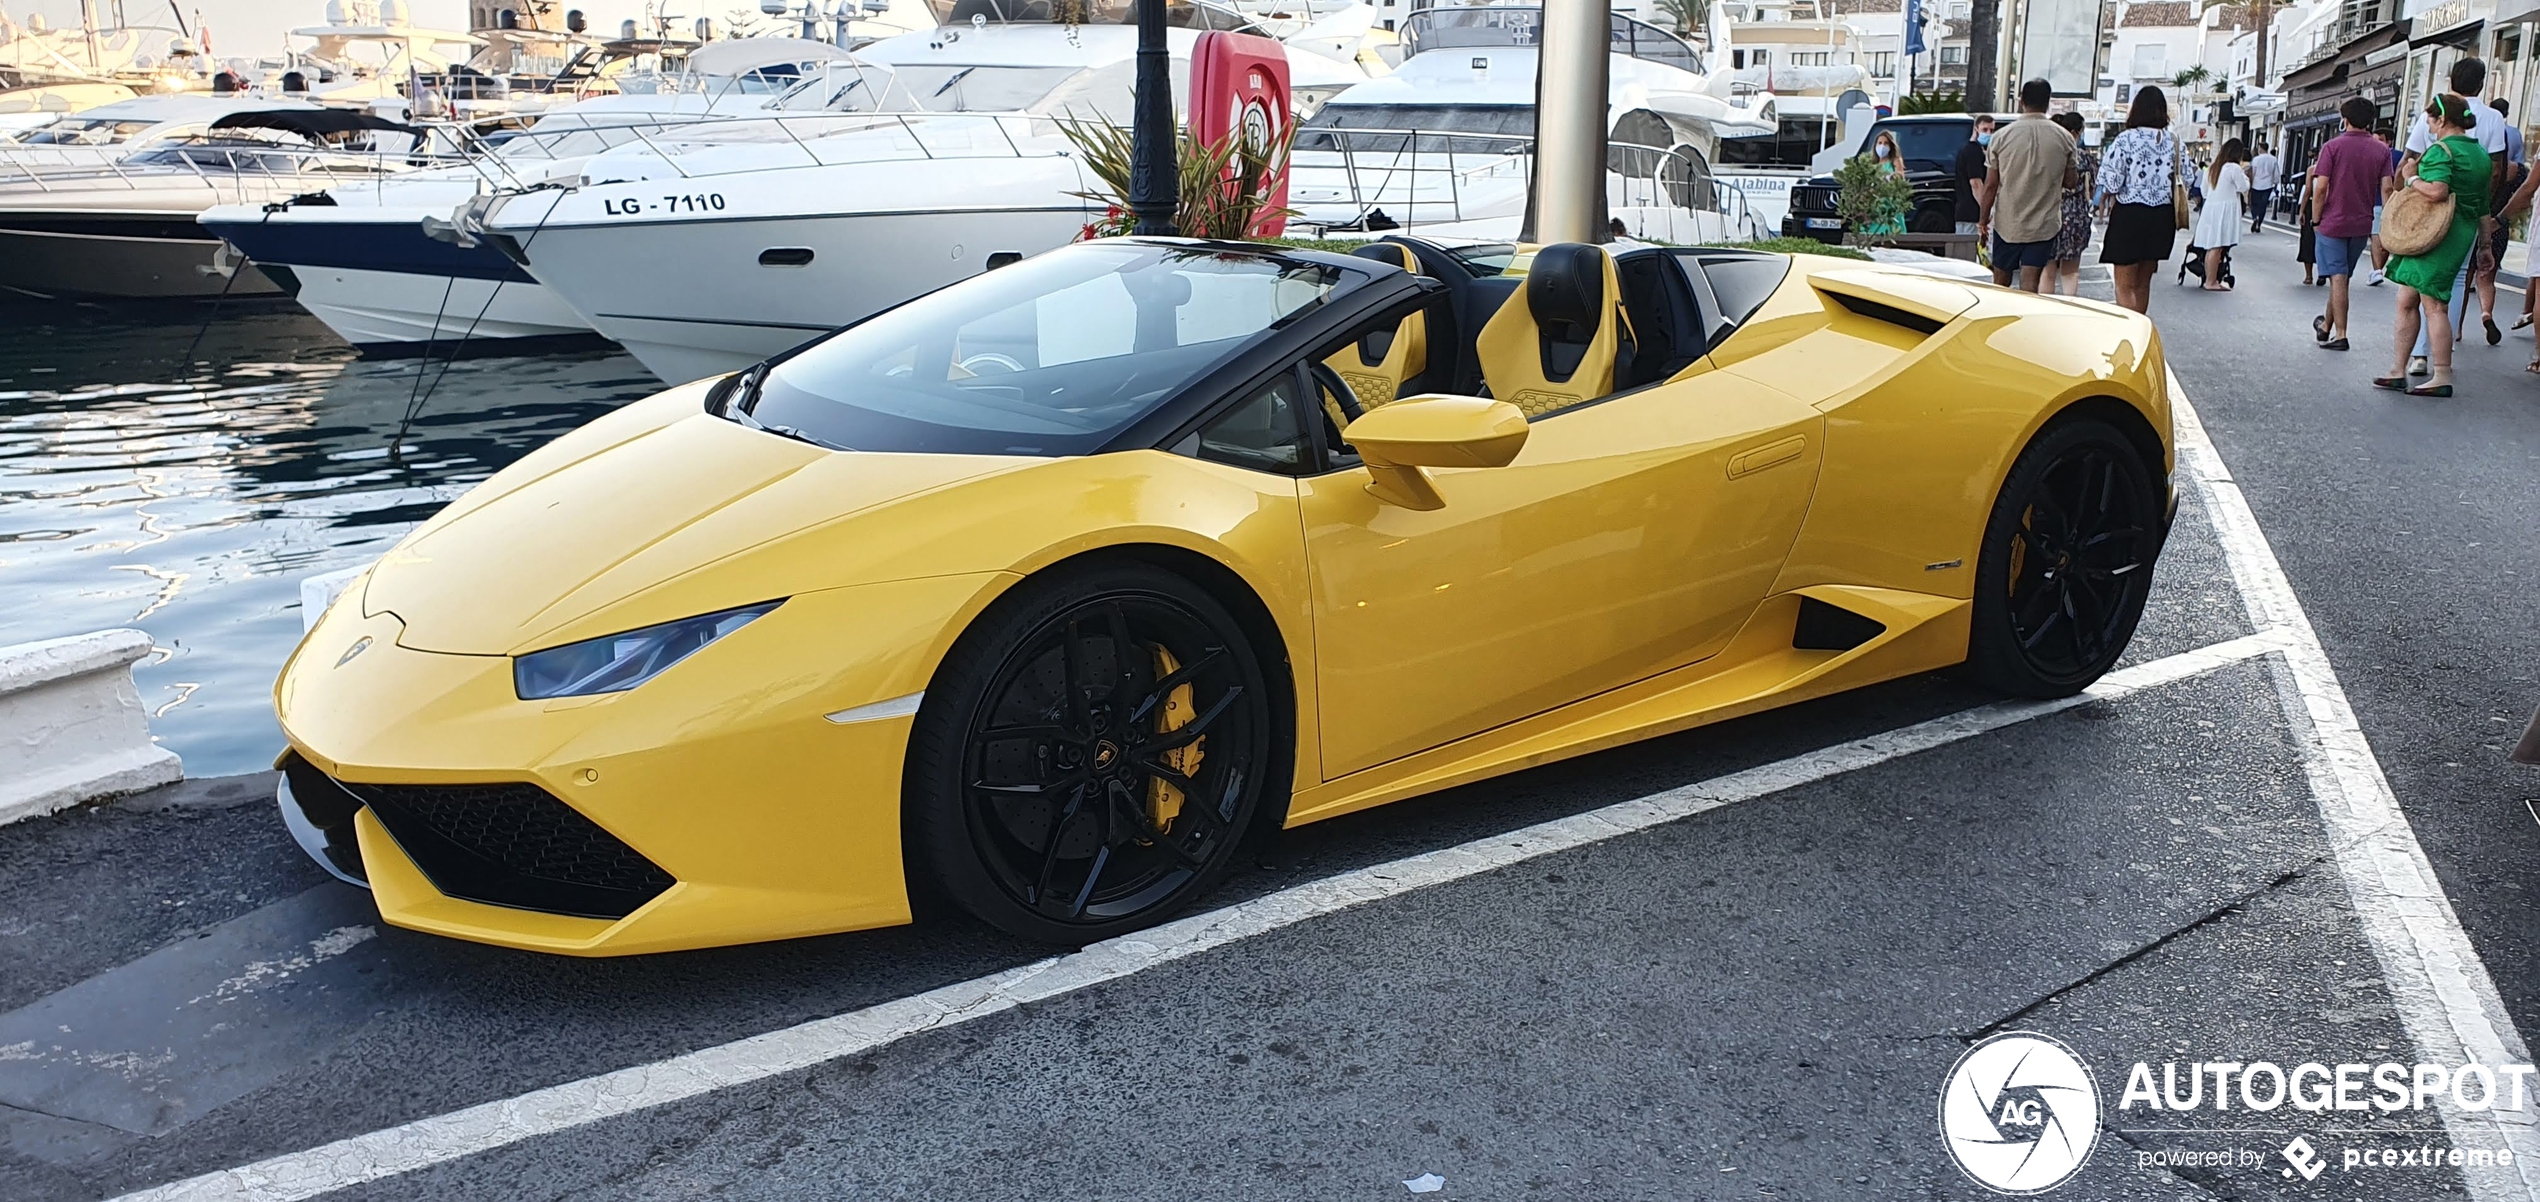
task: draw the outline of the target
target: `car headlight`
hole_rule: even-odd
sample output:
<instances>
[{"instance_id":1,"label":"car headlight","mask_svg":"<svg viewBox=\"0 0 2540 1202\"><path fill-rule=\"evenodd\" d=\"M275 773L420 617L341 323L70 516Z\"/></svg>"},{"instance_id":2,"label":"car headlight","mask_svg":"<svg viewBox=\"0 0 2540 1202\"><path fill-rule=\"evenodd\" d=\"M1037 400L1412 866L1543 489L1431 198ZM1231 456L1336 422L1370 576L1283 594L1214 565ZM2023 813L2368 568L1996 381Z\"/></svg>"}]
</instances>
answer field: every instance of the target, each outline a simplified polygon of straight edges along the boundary
<instances>
[{"instance_id":1,"label":"car headlight","mask_svg":"<svg viewBox=\"0 0 2540 1202\"><path fill-rule=\"evenodd\" d=\"M533 652L514 659L515 691L523 701L625 691L642 684L693 653L779 607L780 600L701 615Z\"/></svg>"}]
</instances>

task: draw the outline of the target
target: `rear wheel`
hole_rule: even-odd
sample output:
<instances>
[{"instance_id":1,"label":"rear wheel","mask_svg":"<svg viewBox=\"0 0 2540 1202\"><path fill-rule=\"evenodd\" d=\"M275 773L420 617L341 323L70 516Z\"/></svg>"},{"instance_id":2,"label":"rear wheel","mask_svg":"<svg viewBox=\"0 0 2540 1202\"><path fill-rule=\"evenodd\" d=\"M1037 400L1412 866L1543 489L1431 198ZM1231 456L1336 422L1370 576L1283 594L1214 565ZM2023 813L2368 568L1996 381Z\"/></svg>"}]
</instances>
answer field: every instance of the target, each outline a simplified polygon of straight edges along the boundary
<instances>
[{"instance_id":1,"label":"rear wheel","mask_svg":"<svg viewBox=\"0 0 2540 1202\"><path fill-rule=\"evenodd\" d=\"M1991 514L1978 565L1968 665L1986 685L2017 696L2058 697L2081 691L2111 668L2125 650L2145 605L2160 537L2159 505L2151 474L2133 444L2105 421L2084 417L2061 421L2045 429L2017 459Z\"/></svg>"},{"instance_id":2,"label":"rear wheel","mask_svg":"<svg viewBox=\"0 0 2540 1202\"><path fill-rule=\"evenodd\" d=\"M967 635L931 684L914 733L906 799L912 863L949 899L994 926L1037 941L1081 944L1152 924L1189 904L1219 879L1258 813L1279 747L1260 659L1231 615L1203 590L1161 570L1125 565L1088 570L1033 584Z\"/></svg>"}]
</instances>

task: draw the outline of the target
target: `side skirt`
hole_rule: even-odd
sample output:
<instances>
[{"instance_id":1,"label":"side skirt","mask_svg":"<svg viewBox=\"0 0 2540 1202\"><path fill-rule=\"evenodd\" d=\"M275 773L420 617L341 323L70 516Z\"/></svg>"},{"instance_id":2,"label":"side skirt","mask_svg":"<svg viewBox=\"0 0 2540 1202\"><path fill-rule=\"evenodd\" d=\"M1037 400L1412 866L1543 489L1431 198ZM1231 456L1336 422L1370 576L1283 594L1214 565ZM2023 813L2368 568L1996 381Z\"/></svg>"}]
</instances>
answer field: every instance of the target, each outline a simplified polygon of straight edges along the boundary
<instances>
[{"instance_id":1,"label":"side skirt","mask_svg":"<svg viewBox=\"0 0 2540 1202\"><path fill-rule=\"evenodd\" d=\"M1889 589L1827 585L1782 594L1766 599L1722 653L1682 668L1314 787L1296 790L1287 824L1290 828L1410 797L1959 663L1967 656L1972 602ZM1794 647L1803 599L1812 599L1873 620L1885 629L1848 651Z\"/></svg>"}]
</instances>

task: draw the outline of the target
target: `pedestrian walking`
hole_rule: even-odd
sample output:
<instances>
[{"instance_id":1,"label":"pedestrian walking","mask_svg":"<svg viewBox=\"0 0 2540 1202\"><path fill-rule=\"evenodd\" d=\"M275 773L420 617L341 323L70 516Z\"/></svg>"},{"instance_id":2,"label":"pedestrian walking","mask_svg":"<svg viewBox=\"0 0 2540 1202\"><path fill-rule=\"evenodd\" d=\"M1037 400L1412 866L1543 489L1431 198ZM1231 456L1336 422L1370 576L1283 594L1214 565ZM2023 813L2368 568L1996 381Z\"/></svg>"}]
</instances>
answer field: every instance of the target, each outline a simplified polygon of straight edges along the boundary
<instances>
[{"instance_id":1,"label":"pedestrian walking","mask_svg":"<svg viewBox=\"0 0 2540 1202\"><path fill-rule=\"evenodd\" d=\"M2053 94L2048 81L2032 78L2019 87L2020 116L2006 128L1997 128L1987 144L1987 173L1978 222L1980 237L1991 230L1992 268L1995 284L2039 292L2041 275L2054 256L2054 244L2062 225L2062 191L2078 182L2074 160L2075 138L2045 115Z\"/></svg>"},{"instance_id":2,"label":"pedestrian walking","mask_svg":"<svg viewBox=\"0 0 2540 1202\"><path fill-rule=\"evenodd\" d=\"M2249 215L2250 219L2249 232L2257 233L2272 204L2281 179L2281 162L2262 139L2256 142L2254 156L2248 161L2248 177L2250 193Z\"/></svg>"},{"instance_id":3,"label":"pedestrian walking","mask_svg":"<svg viewBox=\"0 0 2540 1202\"><path fill-rule=\"evenodd\" d=\"M2453 64L2448 76L2451 95L2463 102L2469 123L2463 127L2493 161L2510 156L2511 144L2504 118L2478 98L2487 81L2487 69L2482 59L2464 57ZM2484 258L2484 269L2491 274L2494 268L2490 241L2481 236L2459 266L2459 277L2449 292L2450 306L2446 323L2456 341L2466 325L2467 303L2473 291L2473 273L2478 271ZM2430 132L2429 119L2421 116L2414 122L2405 146L2410 159L2423 154L2438 136ZM2428 372L2430 328L2421 331L2410 365L2411 374L2422 375ZM2407 164L2403 161L2400 174L2407 175Z\"/></svg>"},{"instance_id":4,"label":"pedestrian walking","mask_svg":"<svg viewBox=\"0 0 2540 1202\"><path fill-rule=\"evenodd\" d=\"M2373 101L2359 96L2348 99L2339 107L2343 130L2321 146L2308 173L2308 206L2317 230L2315 246L2319 272L2330 288L2326 312L2313 323L2317 343L2327 350L2348 350L2348 318L2353 275L2366 269L2382 202L2394 170L2388 146L2370 131L2379 113Z\"/></svg>"},{"instance_id":5,"label":"pedestrian walking","mask_svg":"<svg viewBox=\"0 0 2540 1202\"><path fill-rule=\"evenodd\" d=\"M2316 227L2312 191L2315 176L2306 173L2294 199L2298 231L2296 260L2305 268L2304 286L2310 286L2326 282L2317 275Z\"/></svg>"},{"instance_id":6,"label":"pedestrian walking","mask_svg":"<svg viewBox=\"0 0 2540 1202\"><path fill-rule=\"evenodd\" d=\"M2173 249L2179 228L2177 192L2182 188L2180 145L2170 131L2170 114L2164 93L2155 85L2136 90L2123 128L2102 153L2097 188L2108 223L2103 242L2102 263L2113 267L2116 303L2139 313L2148 312L2151 277Z\"/></svg>"},{"instance_id":7,"label":"pedestrian walking","mask_svg":"<svg viewBox=\"0 0 2540 1202\"><path fill-rule=\"evenodd\" d=\"M2098 166L2097 155L2078 143L2085 124L2079 113L2065 112L2052 119L2076 140L2073 163L2078 182L2063 190L2061 226L2055 240L2053 258L2041 278L2041 292L2077 295L2081 260L2093 229L2094 195Z\"/></svg>"},{"instance_id":8,"label":"pedestrian walking","mask_svg":"<svg viewBox=\"0 0 2540 1202\"><path fill-rule=\"evenodd\" d=\"M2208 291L2229 291L2232 286L2227 271L2228 255L2241 239L2240 222L2244 216L2243 203L2251 192L2250 177L2244 165L2249 156L2245 142L2235 137L2226 141L2205 171L2205 200L2191 239L2190 260L2181 266L2181 283L2197 250L2203 252L2202 288Z\"/></svg>"},{"instance_id":9,"label":"pedestrian walking","mask_svg":"<svg viewBox=\"0 0 2540 1202\"><path fill-rule=\"evenodd\" d=\"M2436 95L2425 111L2431 140L2415 160L2413 177L2406 186L2416 194L2394 196L2385 235L2408 249L2401 235L2415 232L2398 211L2404 205L2434 207L2428 217L2443 220L2442 236L2418 254L2394 253L2387 276L2400 286L2392 373L2374 380L2376 387L2404 391L2413 396L2446 397L2453 395L2451 299L2462 290L2466 263L2480 241L2490 189L2491 163L2488 153L2470 134L2478 119L2469 100L2450 93ZM2421 386L2408 387L2410 351L2422 334L2429 351L2430 380Z\"/></svg>"},{"instance_id":10,"label":"pedestrian walking","mask_svg":"<svg viewBox=\"0 0 2540 1202\"><path fill-rule=\"evenodd\" d=\"M2482 324L2487 341L2490 346L2501 344L2503 333L2495 321L2497 274L2507 252L2510 234L2502 214L2522 185L2525 174L2520 134L2507 123L2507 103L2501 98L2490 105L2506 137L2504 153L2491 156L2490 215L2482 229L2482 243L2474 255L2470 278L2481 306Z\"/></svg>"},{"instance_id":11,"label":"pedestrian walking","mask_svg":"<svg viewBox=\"0 0 2540 1202\"><path fill-rule=\"evenodd\" d=\"M1977 234L1982 212L1986 171L1986 146L1991 140L1996 123L1993 116L1986 114L1977 116L1970 141L1959 148L1953 166L1955 218L1955 229L1958 234Z\"/></svg>"}]
</instances>

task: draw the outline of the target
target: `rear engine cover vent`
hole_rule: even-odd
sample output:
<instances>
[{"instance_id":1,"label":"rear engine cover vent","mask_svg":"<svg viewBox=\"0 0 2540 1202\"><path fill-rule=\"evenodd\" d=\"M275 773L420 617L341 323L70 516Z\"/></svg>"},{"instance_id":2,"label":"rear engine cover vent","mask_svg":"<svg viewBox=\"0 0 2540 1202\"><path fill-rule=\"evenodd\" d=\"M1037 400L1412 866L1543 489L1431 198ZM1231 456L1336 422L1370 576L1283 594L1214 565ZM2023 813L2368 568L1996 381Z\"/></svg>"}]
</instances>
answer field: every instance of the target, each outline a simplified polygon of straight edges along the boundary
<instances>
[{"instance_id":1,"label":"rear engine cover vent","mask_svg":"<svg viewBox=\"0 0 2540 1202\"><path fill-rule=\"evenodd\" d=\"M1807 650L1850 651L1883 634L1886 627L1878 621L1811 597L1802 597L1791 644L1796 649Z\"/></svg>"}]
</instances>

